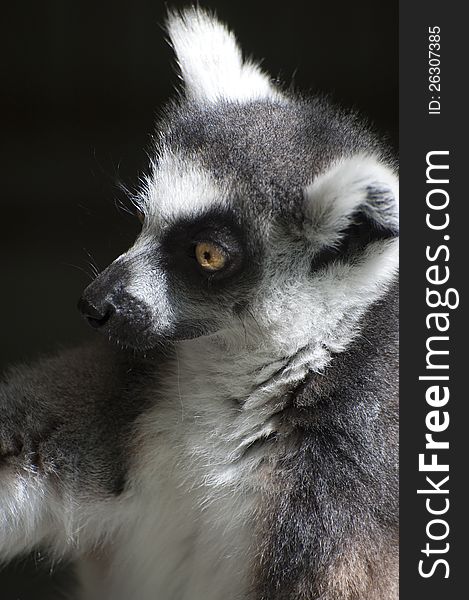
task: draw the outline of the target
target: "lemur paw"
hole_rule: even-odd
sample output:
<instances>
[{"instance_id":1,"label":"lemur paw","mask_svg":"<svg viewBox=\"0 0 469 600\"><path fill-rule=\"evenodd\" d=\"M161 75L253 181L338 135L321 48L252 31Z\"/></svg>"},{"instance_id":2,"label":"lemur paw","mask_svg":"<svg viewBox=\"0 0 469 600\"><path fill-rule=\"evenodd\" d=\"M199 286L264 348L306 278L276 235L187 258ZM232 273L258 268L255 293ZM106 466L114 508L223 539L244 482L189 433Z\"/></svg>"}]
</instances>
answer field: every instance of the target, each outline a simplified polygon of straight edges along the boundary
<instances>
[{"instance_id":1,"label":"lemur paw","mask_svg":"<svg viewBox=\"0 0 469 600\"><path fill-rule=\"evenodd\" d=\"M49 429L30 432L28 426L25 422L24 431L19 430L18 426L10 429L0 424L0 468L10 465L34 473L45 471L45 462L44 455L48 453L45 449L50 438L53 430Z\"/></svg>"}]
</instances>

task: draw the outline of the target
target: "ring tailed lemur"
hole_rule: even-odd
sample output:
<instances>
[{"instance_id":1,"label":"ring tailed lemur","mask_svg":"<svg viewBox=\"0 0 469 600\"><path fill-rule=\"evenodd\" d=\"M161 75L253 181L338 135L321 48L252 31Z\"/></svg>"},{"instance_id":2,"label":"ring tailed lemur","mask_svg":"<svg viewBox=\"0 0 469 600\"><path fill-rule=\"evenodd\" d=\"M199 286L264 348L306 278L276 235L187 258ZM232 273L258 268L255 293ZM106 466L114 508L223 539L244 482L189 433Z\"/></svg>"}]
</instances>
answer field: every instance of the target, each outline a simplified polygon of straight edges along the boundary
<instances>
[{"instance_id":1,"label":"ring tailed lemur","mask_svg":"<svg viewBox=\"0 0 469 600\"><path fill-rule=\"evenodd\" d=\"M169 106L159 128L150 171L137 202L143 228L134 246L114 261L85 291L79 305L88 322L110 339L83 347L10 371L0 389L0 556L5 560L40 545L54 556L76 556L83 598L122 600L387 600L397 598L397 406L396 309L398 186L393 161L376 136L353 114L336 109L323 99L298 97L273 84L254 62L244 61L232 33L204 10L192 9L169 15L168 30L184 83L184 94Z\"/></svg>"}]
</instances>

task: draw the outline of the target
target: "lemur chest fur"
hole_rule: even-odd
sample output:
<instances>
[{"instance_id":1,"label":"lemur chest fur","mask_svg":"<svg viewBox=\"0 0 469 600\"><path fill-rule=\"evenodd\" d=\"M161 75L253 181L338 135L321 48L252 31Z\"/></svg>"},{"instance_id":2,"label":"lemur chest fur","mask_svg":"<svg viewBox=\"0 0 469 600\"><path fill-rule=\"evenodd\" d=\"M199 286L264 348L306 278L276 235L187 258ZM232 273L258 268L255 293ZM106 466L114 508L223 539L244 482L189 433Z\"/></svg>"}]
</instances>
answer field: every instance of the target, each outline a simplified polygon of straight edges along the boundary
<instances>
[{"instance_id":1,"label":"lemur chest fur","mask_svg":"<svg viewBox=\"0 0 469 600\"><path fill-rule=\"evenodd\" d=\"M163 381L161 394L153 409L140 420L135 440L136 448L127 511L130 515L126 526L120 529L109 550L110 561L105 565L104 590L98 586L100 597L125 600L131 597L188 600L211 600L243 598L251 576L255 552L255 524L261 510L260 496L268 470L265 461L269 456L277 426L276 415L284 400L285 382L276 384L274 374L285 366L284 361L273 360L267 351L251 356L248 369L249 354L225 350L228 360L220 360L220 345L208 344L184 344L177 348ZM96 579L91 587L96 588Z\"/></svg>"}]
</instances>

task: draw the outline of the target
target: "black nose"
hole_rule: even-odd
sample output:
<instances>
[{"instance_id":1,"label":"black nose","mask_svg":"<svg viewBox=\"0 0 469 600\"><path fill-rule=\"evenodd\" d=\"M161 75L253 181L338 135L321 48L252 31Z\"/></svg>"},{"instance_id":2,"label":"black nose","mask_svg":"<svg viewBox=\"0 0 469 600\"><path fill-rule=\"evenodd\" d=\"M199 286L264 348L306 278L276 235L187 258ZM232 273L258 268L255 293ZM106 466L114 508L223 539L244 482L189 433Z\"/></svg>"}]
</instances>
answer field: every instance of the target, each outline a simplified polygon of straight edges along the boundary
<instances>
[{"instance_id":1,"label":"black nose","mask_svg":"<svg viewBox=\"0 0 469 600\"><path fill-rule=\"evenodd\" d=\"M97 329L103 326L115 312L115 307L109 302L104 303L101 307L97 307L90 303L88 299L82 296L78 303L78 308L91 326Z\"/></svg>"}]
</instances>

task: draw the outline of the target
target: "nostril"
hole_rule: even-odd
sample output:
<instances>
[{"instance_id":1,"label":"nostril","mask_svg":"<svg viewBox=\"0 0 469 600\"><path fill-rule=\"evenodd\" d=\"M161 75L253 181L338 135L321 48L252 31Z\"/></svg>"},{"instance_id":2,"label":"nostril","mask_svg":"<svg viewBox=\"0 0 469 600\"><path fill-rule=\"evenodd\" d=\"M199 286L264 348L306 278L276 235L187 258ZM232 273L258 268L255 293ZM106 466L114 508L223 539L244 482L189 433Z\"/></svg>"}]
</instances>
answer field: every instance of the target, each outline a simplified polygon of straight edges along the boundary
<instances>
[{"instance_id":1,"label":"nostril","mask_svg":"<svg viewBox=\"0 0 469 600\"><path fill-rule=\"evenodd\" d=\"M85 315L86 318L91 327L96 328L96 329L102 327L110 318L114 312L114 311L113 307L109 307L105 314L102 317L98 318L93 317L89 315Z\"/></svg>"},{"instance_id":2,"label":"nostril","mask_svg":"<svg viewBox=\"0 0 469 600\"><path fill-rule=\"evenodd\" d=\"M96 329L102 327L110 318L115 311L114 305L107 303L98 309L85 298L81 297L78 303L78 308L87 320L91 327L96 328Z\"/></svg>"}]
</instances>

